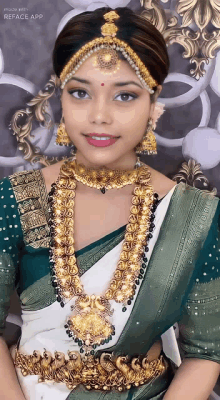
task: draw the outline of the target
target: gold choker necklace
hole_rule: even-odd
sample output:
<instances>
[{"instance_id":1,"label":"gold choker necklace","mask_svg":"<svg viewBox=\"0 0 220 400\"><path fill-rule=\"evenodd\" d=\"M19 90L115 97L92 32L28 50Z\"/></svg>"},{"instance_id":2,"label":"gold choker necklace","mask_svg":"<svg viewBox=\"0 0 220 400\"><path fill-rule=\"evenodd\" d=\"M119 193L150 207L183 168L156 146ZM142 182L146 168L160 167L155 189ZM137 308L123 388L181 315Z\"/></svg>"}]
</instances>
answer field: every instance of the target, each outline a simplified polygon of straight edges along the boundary
<instances>
[{"instance_id":1,"label":"gold choker necklace","mask_svg":"<svg viewBox=\"0 0 220 400\"><path fill-rule=\"evenodd\" d=\"M68 335L78 343L82 354L86 349L86 355L93 354L96 347L110 341L115 333L115 329L110 320L113 313L109 300L114 300L119 303L123 303L122 311L126 311L126 305L131 303L137 286L143 277L146 258L142 258L146 249L146 238L152 237L154 212L158 195L153 193L153 188L150 183L151 175L145 163L135 170L136 177L129 217L121 253L115 272L105 293L99 296L86 294L80 279L75 255L74 240L74 212L76 184L75 170L79 178L80 171L75 161L67 161L61 167L60 174L49 195L50 209L51 242L50 259L53 269L52 283L55 288L57 299L61 306L65 307L65 300L77 296L74 307L72 307L73 314L70 315L65 326ZM81 171L87 183L85 171ZM111 181L115 182L114 174Z\"/></svg>"},{"instance_id":2,"label":"gold choker necklace","mask_svg":"<svg viewBox=\"0 0 220 400\"><path fill-rule=\"evenodd\" d=\"M114 170L108 169L104 167L97 169L90 168L78 163L76 160L73 160L72 165L74 172L74 177L77 181L82 183L92 188L99 189L103 194L109 189L118 189L130 184L133 184L137 179L138 172L137 168L140 164L139 157L135 165L135 169L129 170Z\"/></svg>"}]
</instances>

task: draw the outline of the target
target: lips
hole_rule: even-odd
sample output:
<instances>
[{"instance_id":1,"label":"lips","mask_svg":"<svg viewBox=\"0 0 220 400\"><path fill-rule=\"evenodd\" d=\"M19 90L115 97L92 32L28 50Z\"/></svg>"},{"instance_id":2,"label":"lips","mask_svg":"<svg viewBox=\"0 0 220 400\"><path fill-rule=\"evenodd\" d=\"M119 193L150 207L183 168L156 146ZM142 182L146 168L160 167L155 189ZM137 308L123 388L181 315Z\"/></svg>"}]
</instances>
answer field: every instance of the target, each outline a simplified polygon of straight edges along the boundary
<instances>
[{"instance_id":1,"label":"lips","mask_svg":"<svg viewBox=\"0 0 220 400\"><path fill-rule=\"evenodd\" d=\"M86 139L89 144L95 147L106 147L110 146L114 144L118 138L118 137L111 135L103 133L104 134L91 133L87 135L84 135Z\"/></svg>"}]
</instances>

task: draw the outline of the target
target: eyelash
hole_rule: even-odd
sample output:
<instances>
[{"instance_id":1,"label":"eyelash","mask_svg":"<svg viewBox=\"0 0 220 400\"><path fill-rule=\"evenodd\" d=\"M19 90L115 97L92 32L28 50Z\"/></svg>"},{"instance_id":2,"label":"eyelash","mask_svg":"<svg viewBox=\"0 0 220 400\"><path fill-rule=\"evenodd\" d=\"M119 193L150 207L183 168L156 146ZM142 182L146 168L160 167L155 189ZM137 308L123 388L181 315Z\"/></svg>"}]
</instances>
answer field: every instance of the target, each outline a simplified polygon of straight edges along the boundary
<instances>
[{"instance_id":1,"label":"eyelash","mask_svg":"<svg viewBox=\"0 0 220 400\"><path fill-rule=\"evenodd\" d=\"M138 96L134 94L127 92L123 92L119 93L116 97L117 97L124 94L133 97L133 99L128 101L120 101L123 102L128 102L136 99ZM72 90L69 90L68 93L71 94L75 93L76 92L83 92L88 94L85 90L81 89L76 89ZM80 100L80 98L76 98L77 97L73 96L75 99ZM86 98L81 98L83 100Z\"/></svg>"}]
</instances>

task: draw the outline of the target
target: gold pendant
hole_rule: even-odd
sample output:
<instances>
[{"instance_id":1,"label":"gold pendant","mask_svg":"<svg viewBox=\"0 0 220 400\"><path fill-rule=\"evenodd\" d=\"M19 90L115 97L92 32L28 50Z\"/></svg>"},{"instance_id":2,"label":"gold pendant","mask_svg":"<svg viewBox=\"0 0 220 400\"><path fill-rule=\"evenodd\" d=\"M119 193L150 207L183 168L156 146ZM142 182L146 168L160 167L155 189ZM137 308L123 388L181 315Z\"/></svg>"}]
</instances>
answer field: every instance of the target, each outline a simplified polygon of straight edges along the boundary
<instances>
[{"instance_id":1,"label":"gold pendant","mask_svg":"<svg viewBox=\"0 0 220 400\"><path fill-rule=\"evenodd\" d=\"M108 48L104 48L100 50L99 50L97 54L96 54L93 62L93 66L98 70L105 75L110 75L117 72L120 68L121 61L120 60L117 53L114 49Z\"/></svg>"},{"instance_id":2,"label":"gold pendant","mask_svg":"<svg viewBox=\"0 0 220 400\"><path fill-rule=\"evenodd\" d=\"M83 346L88 350L92 349L92 346L97 346L101 344L105 344L102 342L110 340L112 334L114 334L114 329L113 325L109 321L109 317L113 315L113 310L111 310L111 306L108 300L101 296L82 294L76 300L75 305L71 307L74 312L68 319L69 330L73 333L74 337L80 340Z\"/></svg>"}]
</instances>

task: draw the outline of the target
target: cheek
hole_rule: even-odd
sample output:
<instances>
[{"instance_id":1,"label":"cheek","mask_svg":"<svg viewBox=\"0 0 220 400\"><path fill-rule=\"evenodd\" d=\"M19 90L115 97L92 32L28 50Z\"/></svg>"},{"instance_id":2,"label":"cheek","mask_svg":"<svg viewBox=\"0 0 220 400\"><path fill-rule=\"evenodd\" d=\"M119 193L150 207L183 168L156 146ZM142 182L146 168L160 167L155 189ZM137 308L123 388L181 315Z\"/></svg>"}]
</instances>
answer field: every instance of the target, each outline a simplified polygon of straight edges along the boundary
<instances>
[{"instance_id":1,"label":"cheek","mask_svg":"<svg viewBox=\"0 0 220 400\"><path fill-rule=\"evenodd\" d=\"M83 122L84 125L85 123L88 119L88 111L84 109L82 109L82 107L78 109L75 107L68 107L70 108L66 108L64 114L64 118L66 122L66 125L71 126L76 126L79 124L80 126Z\"/></svg>"},{"instance_id":2,"label":"cheek","mask_svg":"<svg viewBox=\"0 0 220 400\"><path fill-rule=\"evenodd\" d=\"M125 108L122 112L118 113L115 113L115 118L123 131L139 133L140 131L140 136L142 135L146 128L147 123L149 116L147 111L145 109L143 112L143 108L139 107L134 109L129 108L129 110L125 110Z\"/></svg>"}]
</instances>

